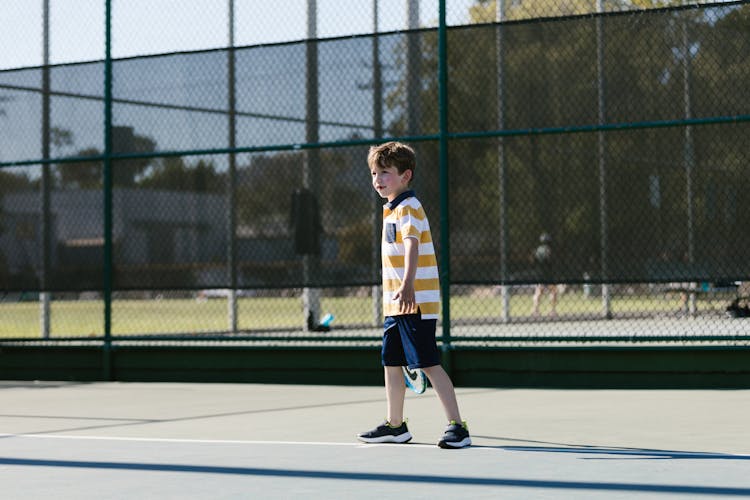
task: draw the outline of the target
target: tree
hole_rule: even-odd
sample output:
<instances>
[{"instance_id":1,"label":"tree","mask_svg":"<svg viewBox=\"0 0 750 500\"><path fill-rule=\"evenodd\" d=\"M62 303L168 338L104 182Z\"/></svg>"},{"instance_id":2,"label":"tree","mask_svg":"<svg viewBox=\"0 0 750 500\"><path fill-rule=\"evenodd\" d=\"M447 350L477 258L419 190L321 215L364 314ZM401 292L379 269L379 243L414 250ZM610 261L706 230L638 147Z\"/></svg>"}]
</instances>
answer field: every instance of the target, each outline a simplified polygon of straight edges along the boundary
<instances>
[{"instance_id":1,"label":"tree","mask_svg":"<svg viewBox=\"0 0 750 500\"><path fill-rule=\"evenodd\" d=\"M597 12L597 0L505 0L502 20L508 21L592 14ZM627 10L661 8L671 6L678 6L683 4L683 0L603 0L603 11L608 12ZM497 0L478 0L476 4L469 8L469 14L471 22L478 23L495 22L497 14Z\"/></svg>"},{"instance_id":2,"label":"tree","mask_svg":"<svg viewBox=\"0 0 750 500\"><path fill-rule=\"evenodd\" d=\"M33 181L24 173L14 173L0 169L0 236L5 231L4 198L7 193L23 191L29 191L38 187L38 181ZM6 263L6 259L0 248L0 287L7 286L9 274Z\"/></svg>"},{"instance_id":3,"label":"tree","mask_svg":"<svg viewBox=\"0 0 750 500\"><path fill-rule=\"evenodd\" d=\"M267 235L278 233L280 229L288 227L288 219L291 208L291 193L302 184L303 156L299 153L284 153L256 155L246 167L238 167L236 198L237 202L237 223L247 232L257 235Z\"/></svg>"},{"instance_id":4,"label":"tree","mask_svg":"<svg viewBox=\"0 0 750 500\"><path fill-rule=\"evenodd\" d=\"M581 102L596 102L595 74L585 65L582 72L580 61L595 53L593 31L583 22L570 21L563 26L552 23L511 25L503 30L503 97L498 96L498 29L492 25L448 30L448 127L451 132L476 132L562 125L573 116L585 124L596 120L596 109L581 117ZM553 232L559 241L574 240L579 244L593 244L593 229L585 226L586 214L595 213L596 183L589 161L591 143L584 141L570 142L559 136L530 135L503 139L505 166L508 173L508 211L505 215L510 233L511 257L519 270L528 266L528 256L542 230ZM467 280L499 278L500 232L499 152L497 139L452 140L449 149L451 226L458 236L452 250L453 256L485 259L489 266L465 266L459 271ZM434 32L422 36L425 72L421 106L425 129L437 128L437 56ZM429 149L420 159L420 165L438 166L437 149ZM550 74L558 81L568 82L566 86L550 84ZM499 124L499 108L503 106L503 123ZM585 180L577 186L571 184L572 178ZM437 192L429 195L437 200Z\"/></svg>"},{"instance_id":5,"label":"tree","mask_svg":"<svg viewBox=\"0 0 750 500\"><path fill-rule=\"evenodd\" d=\"M50 127L50 143L56 148L58 155L63 148L71 146L74 144L74 136L72 131L59 127Z\"/></svg>"},{"instance_id":6,"label":"tree","mask_svg":"<svg viewBox=\"0 0 750 500\"><path fill-rule=\"evenodd\" d=\"M555 17L586 14L596 12L596 0L531 0L513 1L507 0L504 4L503 20L508 21L546 17ZM480 0L469 9L470 19L474 22L492 22L496 20L497 0Z\"/></svg>"},{"instance_id":7,"label":"tree","mask_svg":"<svg viewBox=\"0 0 750 500\"><path fill-rule=\"evenodd\" d=\"M215 166L212 162L200 159L193 165L187 164L182 157L166 157L156 161L150 172L136 181L137 187L177 191L193 191L201 193L220 193L225 190L226 182L226 177L218 172Z\"/></svg>"},{"instance_id":8,"label":"tree","mask_svg":"<svg viewBox=\"0 0 750 500\"><path fill-rule=\"evenodd\" d=\"M59 176L61 187L85 190L98 189L102 189L102 161L94 160L92 161L82 161L74 163L63 163L59 165ZM79 157L99 156L103 153L96 148L87 148L77 152L75 155Z\"/></svg>"},{"instance_id":9,"label":"tree","mask_svg":"<svg viewBox=\"0 0 750 500\"><path fill-rule=\"evenodd\" d=\"M239 167L237 185L238 223L257 233L277 233L279 227L287 227L291 207L291 196L294 191L303 187L303 171L306 167L304 153L294 152L282 152L254 156L247 166ZM318 175L322 178L319 189L315 194L321 211L326 211L333 207L343 196L357 208L366 206L371 193L368 189L363 196L362 190L348 188L352 185L347 178L364 170L364 159L354 158L336 151L323 151L320 155ZM354 222L360 210L335 211L337 219L330 221L331 225L339 226ZM370 187L366 182L361 184L366 189Z\"/></svg>"},{"instance_id":10,"label":"tree","mask_svg":"<svg viewBox=\"0 0 750 500\"><path fill-rule=\"evenodd\" d=\"M716 8L712 10L679 10L605 18L602 32L604 77L600 80L597 71L597 25L591 18L571 17L551 22L516 23L448 29L448 129L454 133L597 125L599 89L603 89L605 123L634 123L685 118L683 25L690 26L691 76L694 107L704 106L701 116L716 115L715 100L704 105L700 95L737 96L736 104L724 113L733 114L742 106L740 82L747 78L747 36L746 9ZM528 258L528 250L543 229L552 232L567 259L568 279L579 279L584 270L599 269L600 214L598 135L593 133L522 134L501 140L508 181L507 197L511 268L521 272ZM685 127L638 127L631 131L606 132L605 153L608 250L613 265L622 278L644 276L644 263L660 255L665 243L686 246ZM499 193L499 139L451 140L449 149L452 257L464 254L478 263L482 254L496 264L472 267L481 271L473 276L454 266L456 279L487 281L498 274L500 198ZM420 103L424 131L437 130L437 44L434 30L420 33L423 57ZM506 20L519 19L541 8L548 16L590 13L596 8L594 1L506 2ZM727 151L704 162L737 154L737 139L704 127L696 137L695 158L710 147ZM386 102L394 110L402 110L392 129L405 131L405 93L403 84L393 89ZM656 172L661 174L662 203L657 218L649 200L649 180ZM477 22L494 21L495 1L479 1L470 13ZM437 148L424 148L419 165L438 166ZM639 9L675 5L679 2L641 1L622 7ZM720 31L732 23L731 46ZM499 123L499 109L503 109L503 123ZM701 199L695 201L699 215Z\"/></svg>"},{"instance_id":11,"label":"tree","mask_svg":"<svg viewBox=\"0 0 750 500\"><path fill-rule=\"evenodd\" d=\"M696 260L700 262L712 262L716 264L716 276L731 279L747 278L747 249L750 244L750 235L742 229L750 223L750 196L745 188L748 171L745 125L739 124L714 125L694 128L696 166L695 170L696 198ZM750 11L744 5L711 10L715 15L707 22L692 23L690 30L694 49L691 69L693 77L691 83L693 112L696 117L709 116L732 116L747 113L748 108L744 83L750 79L750 61L746 56L750 50Z\"/></svg>"},{"instance_id":12,"label":"tree","mask_svg":"<svg viewBox=\"0 0 750 500\"><path fill-rule=\"evenodd\" d=\"M59 168L59 179L62 188L89 189L100 189L103 185L103 166L100 160L84 161L74 163L60 163ZM113 153L150 153L156 151L156 143L151 137L135 134L132 127L113 127ZM136 180L153 162L152 158L116 160L112 162L112 176L114 187L132 187L136 184ZM58 148L72 145L74 141L72 133L66 130L52 128L52 141ZM80 157L99 157L104 153L95 147L89 147L77 151L73 156Z\"/></svg>"},{"instance_id":13,"label":"tree","mask_svg":"<svg viewBox=\"0 0 750 500\"><path fill-rule=\"evenodd\" d=\"M0 103L4 102L8 102L12 100L13 99L12 97L4 96L0 96ZM6 112L4 108L0 108L0 117L5 116L6 114Z\"/></svg>"}]
</instances>

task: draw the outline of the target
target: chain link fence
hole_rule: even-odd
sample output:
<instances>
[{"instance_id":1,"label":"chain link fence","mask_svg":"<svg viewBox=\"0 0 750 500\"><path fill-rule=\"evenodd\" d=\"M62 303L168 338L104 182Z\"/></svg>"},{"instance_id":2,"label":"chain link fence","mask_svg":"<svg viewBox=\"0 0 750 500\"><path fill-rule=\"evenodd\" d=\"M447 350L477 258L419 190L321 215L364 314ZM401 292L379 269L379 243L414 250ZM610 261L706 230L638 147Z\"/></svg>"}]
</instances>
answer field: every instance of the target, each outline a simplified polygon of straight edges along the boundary
<instances>
[{"instance_id":1,"label":"chain link fence","mask_svg":"<svg viewBox=\"0 0 750 500\"><path fill-rule=\"evenodd\" d=\"M429 215L442 272L443 298L451 320L441 322L444 342L747 342L750 329L744 321L727 317L727 306L747 295L750 198L742 182L747 178L750 63L750 5L746 2L569 1L459 0L443 2L407 0L248 2L99 1L88 0L75 3L38 1L32 16L18 1L0 23L0 44L17 47L0 58L0 337L19 339L112 338L299 339L378 340L382 317L379 286L381 201L371 189L366 162L368 145L394 138L412 143L418 154L415 188Z\"/></svg>"}]
</instances>

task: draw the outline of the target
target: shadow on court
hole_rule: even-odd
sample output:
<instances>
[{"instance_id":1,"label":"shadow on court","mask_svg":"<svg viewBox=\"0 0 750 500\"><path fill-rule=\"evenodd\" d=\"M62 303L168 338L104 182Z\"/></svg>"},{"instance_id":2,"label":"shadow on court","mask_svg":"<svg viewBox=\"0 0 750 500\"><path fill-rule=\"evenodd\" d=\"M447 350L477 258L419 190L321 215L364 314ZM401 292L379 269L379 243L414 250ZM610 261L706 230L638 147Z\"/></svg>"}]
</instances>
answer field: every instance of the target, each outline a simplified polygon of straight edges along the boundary
<instances>
[{"instance_id":1,"label":"shadow on court","mask_svg":"<svg viewBox=\"0 0 750 500\"><path fill-rule=\"evenodd\" d=\"M184 465L162 463L158 464L123 462L102 462L63 460L0 458L0 465L40 468L50 467L55 468L98 469L155 472L257 476L290 479L313 479L399 483L441 485L487 486L495 487L612 492L653 493L695 495L750 496L750 488L740 488L713 486L690 486L636 483L526 480L521 479L449 476L442 475L347 472L340 472L320 470L300 470L241 467Z\"/></svg>"}]
</instances>

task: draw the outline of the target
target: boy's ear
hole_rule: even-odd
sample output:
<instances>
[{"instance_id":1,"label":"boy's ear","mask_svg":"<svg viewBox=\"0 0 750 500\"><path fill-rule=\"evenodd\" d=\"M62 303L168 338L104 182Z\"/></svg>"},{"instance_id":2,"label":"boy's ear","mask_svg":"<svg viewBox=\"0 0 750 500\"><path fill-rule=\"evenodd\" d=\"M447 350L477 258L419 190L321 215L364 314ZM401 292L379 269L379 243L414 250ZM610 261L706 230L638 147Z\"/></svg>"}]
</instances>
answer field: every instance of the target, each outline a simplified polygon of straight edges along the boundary
<instances>
[{"instance_id":1,"label":"boy's ear","mask_svg":"<svg viewBox=\"0 0 750 500\"><path fill-rule=\"evenodd\" d=\"M414 170L408 169L404 171L404 179L407 183L411 182L413 175L413 171Z\"/></svg>"}]
</instances>

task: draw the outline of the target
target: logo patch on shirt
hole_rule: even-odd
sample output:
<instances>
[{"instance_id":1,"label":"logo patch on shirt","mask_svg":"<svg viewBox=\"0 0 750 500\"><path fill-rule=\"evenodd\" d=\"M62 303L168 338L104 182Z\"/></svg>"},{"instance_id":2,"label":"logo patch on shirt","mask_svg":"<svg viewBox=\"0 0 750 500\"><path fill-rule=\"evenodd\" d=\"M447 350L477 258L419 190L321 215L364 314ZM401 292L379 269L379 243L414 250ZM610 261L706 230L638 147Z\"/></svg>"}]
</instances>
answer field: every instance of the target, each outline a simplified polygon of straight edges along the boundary
<instances>
[{"instance_id":1,"label":"logo patch on shirt","mask_svg":"<svg viewBox=\"0 0 750 500\"><path fill-rule=\"evenodd\" d=\"M385 229L385 239L387 243L396 243L396 235L397 225L394 223L387 223Z\"/></svg>"}]
</instances>

